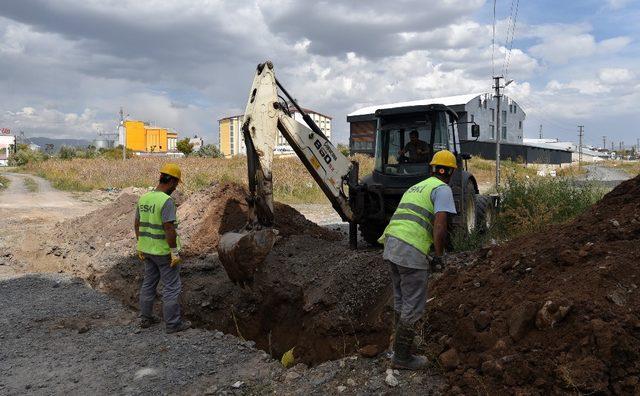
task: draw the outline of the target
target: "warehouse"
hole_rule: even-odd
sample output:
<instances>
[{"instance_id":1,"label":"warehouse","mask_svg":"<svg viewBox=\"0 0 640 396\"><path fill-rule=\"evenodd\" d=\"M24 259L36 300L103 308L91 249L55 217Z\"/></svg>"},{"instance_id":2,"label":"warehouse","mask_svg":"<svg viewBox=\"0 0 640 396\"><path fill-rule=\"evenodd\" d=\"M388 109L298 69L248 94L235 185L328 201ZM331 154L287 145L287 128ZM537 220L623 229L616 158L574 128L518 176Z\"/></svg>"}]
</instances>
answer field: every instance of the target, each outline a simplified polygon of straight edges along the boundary
<instances>
[{"instance_id":1,"label":"warehouse","mask_svg":"<svg viewBox=\"0 0 640 396\"><path fill-rule=\"evenodd\" d=\"M461 95L365 107L350 113L347 117L350 127L350 137L349 142L351 152L373 155L375 151L375 142L376 120L374 114L376 110L380 109L433 104L442 104L449 107L458 114L459 120L458 130L461 147L461 151L488 159L495 159L495 144L497 136L497 100L491 92L478 94ZM525 145L523 128L526 115L523 109L511 98L503 95L500 107L501 118L500 120L501 158L528 163L550 163L557 164L571 162L571 153L566 150L554 148L544 148ZM470 126L474 123L480 126L480 135L477 139L471 137Z\"/></svg>"}]
</instances>

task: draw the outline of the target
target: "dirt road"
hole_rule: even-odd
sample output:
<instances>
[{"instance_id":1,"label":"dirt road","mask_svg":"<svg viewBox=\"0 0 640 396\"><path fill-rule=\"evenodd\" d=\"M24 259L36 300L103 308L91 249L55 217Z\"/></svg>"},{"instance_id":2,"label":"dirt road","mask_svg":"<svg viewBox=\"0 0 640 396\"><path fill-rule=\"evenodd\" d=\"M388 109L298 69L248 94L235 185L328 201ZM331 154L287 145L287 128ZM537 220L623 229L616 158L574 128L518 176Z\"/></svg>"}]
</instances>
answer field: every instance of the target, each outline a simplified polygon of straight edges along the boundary
<instances>
[{"instance_id":1,"label":"dirt road","mask_svg":"<svg viewBox=\"0 0 640 396\"><path fill-rule=\"evenodd\" d=\"M84 214L95 208L96 203L82 202L74 199L72 195L53 189L47 181L35 176L13 173L3 173L10 181L9 187L0 193L0 227L3 231L0 236L0 276L34 270L55 272L59 269L42 242L47 240L51 235L52 227L56 222ZM30 189L27 184L30 178L34 187Z\"/></svg>"}]
</instances>

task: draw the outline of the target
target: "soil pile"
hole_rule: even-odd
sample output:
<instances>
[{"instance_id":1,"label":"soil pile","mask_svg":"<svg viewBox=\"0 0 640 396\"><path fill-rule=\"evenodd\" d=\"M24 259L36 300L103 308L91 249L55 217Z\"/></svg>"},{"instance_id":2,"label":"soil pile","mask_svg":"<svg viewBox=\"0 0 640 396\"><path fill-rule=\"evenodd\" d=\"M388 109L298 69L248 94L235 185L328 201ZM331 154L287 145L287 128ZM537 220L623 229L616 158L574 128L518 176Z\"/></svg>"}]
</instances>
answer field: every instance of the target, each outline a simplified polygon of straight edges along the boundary
<instances>
[{"instance_id":1,"label":"soil pile","mask_svg":"<svg viewBox=\"0 0 640 396\"><path fill-rule=\"evenodd\" d=\"M136 203L139 195L147 191L139 189L126 189L114 201L86 215L58 224L56 228L58 240L62 243L51 248L51 254L68 256L76 261L80 258L92 258L89 270L106 270L121 256L134 253L136 244L133 223ZM203 256L215 252L220 235L228 231L236 230L245 225L247 218L246 190L236 184L214 184L208 188L184 197L178 192L174 193L178 209L179 233L183 247L183 256L199 255ZM287 205L275 203L276 226L283 237L301 234L313 236L326 240L337 240L341 238L340 234L323 228L309 221L299 212ZM83 272L76 267L73 272Z\"/></svg>"},{"instance_id":2,"label":"soil pile","mask_svg":"<svg viewBox=\"0 0 640 396\"><path fill-rule=\"evenodd\" d=\"M183 242L185 255L205 255L215 252L221 235L230 231L238 230L246 224L248 208L245 198L247 193L243 187L235 184L226 184L224 185L214 185L200 192L193 194L179 207L178 214L180 221L180 234ZM274 206L275 228L277 228L281 237L303 234L312 236L327 240L337 240L341 238L340 234L321 227L309 221L301 214L290 206L276 202Z\"/></svg>"},{"instance_id":3,"label":"soil pile","mask_svg":"<svg viewBox=\"0 0 640 396\"><path fill-rule=\"evenodd\" d=\"M640 393L640 229L640 176L619 185L586 213L570 223L553 227L545 232L520 238L505 245L481 251L468 267L459 269L450 268L431 285L430 296L435 298L428 306L428 315L424 329L427 350L447 371L452 390L468 393L564 393L569 392L631 394Z\"/></svg>"}]
</instances>

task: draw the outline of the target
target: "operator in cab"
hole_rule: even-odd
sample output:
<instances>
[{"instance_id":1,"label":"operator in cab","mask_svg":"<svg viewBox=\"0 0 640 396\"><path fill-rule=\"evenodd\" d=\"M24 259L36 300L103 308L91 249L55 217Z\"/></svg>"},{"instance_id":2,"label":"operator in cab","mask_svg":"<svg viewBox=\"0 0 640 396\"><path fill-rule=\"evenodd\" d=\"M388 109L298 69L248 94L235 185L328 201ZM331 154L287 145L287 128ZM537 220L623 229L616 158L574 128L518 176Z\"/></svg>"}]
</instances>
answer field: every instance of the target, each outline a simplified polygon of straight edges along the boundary
<instances>
[{"instance_id":1,"label":"operator in cab","mask_svg":"<svg viewBox=\"0 0 640 396\"><path fill-rule=\"evenodd\" d=\"M410 133L410 140L405 146L399 153L400 156L408 156L408 162L413 163L426 162L428 153L428 146L426 142L419 139L419 135L417 130L412 130Z\"/></svg>"},{"instance_id":2,"label":"operator in cab","mask_svg":"<svg viewBox=\"0 0 640 396\"><path fill-rule=\"evenodd\" d=\"M427 280L429 273L429 266L441 261L445 248L447 232L447 216L456 212L452 191L448 184L457 166L455 155L446 149L435 153L430 163L431 177L409 188L403 195L396 211L378 241L384 244L383 260L389 266L393 286L395 331L393 349L392 368L418 370L425 368L428 362L427 357L414 355L410 353L415 333L415 325L422 316L425 310L427 295Z\"/></svg>"},{"instance_id":3,"label":"operator in cab","mask_svg":"<svg viewBox=\"0 0 640 396\"><path fill-rule=\"evenodd\" d=\"M162 279L163 287L162 297L163 313L166 333L173 333L183 331L191 327L191 323L181 317L179 298L181 291L180 266L182 260L179 254L180 248L180 240L177 233L176 205L171 195L177 187L181 178L181 171L177 164L167 163L160 170L159 183L155 190L148 192L140 197L137 205L134 225L137 244L138 255L145 265L144 277L139 294L140 318L140 327L147 328L161 321L152 312L158 284Z\"/></svg>"}]
</instances>

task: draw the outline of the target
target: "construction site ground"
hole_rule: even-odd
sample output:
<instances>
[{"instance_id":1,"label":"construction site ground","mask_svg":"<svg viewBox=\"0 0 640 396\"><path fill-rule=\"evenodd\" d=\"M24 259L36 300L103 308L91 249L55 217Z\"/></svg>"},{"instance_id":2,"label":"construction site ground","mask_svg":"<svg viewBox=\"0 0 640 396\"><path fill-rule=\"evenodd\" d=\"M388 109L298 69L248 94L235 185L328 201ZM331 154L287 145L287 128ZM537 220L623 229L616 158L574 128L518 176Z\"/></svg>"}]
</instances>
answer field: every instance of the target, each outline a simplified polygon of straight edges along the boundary
<instances>
[{"instance_id":1,"label":"construction site ground","mask_svg":"<svg viewBox=\"0 0 640 396\"><path fill-rule=\"evenodd\" d=\"M383 394L399 389L408 393L440 392L445 383L436 370L419 373L387 373L387 360L383 355L366 359L355 351L353 326L363 326L346 317L318 317L310 326L327 323L325 331L344 331L352 335L319 333L314 345L311 339L298 338L300 309L323 311L322 305L343 296L324 294L334 286L318 283L311 300L300 306L300 286L293 283L307 281L302 270L306 265L304 256L292 259L291 270L298 273L295 281L282 282L282 289L264 307L280 307L280 312L269 311L260 316L261 326L270 325L269 316L282 319L292 312L292 318L276 328L283 333L260 336L260 329L241 321L251 319L259 306L252 291L238 289L226 281L215 261L212 244L196 239L191 246L198 246L203 253L191 254L183 266L184 303L186 314L198 327L176 335L166 335L160 326L142 330L137 327L136 294L142 272L131 246L131 207L124 208L140 190L70 194L53 190L45 180L29 175L39 184L38 192L30 192L23 183L24 174L4 174L12 183L0 196L0 303L0 394L108 394L262 394L275 392L281 394ZM290 249L306 252L311 242L314 254L341 254L317 247L318 239L347 247L341 236L329 230L315 229L308 234L294 237L290 246L276 248L289 259ZM388 324L379 321L378 331L364 330L360 342L388 340ZM300 362L287 370L282 366L278 354L295 346ZM371 296L352 295L356 305L371 304ZM199 202L192 202L191 215L198 216ZM362 252L365 262L378 253ZM184 220L181 229L188 234L190 223ZM383 272L373 280L381 283ZM236 313L230 301L238 303ZM361 267L362 279L368 274ZM270 355L268 338L272 338ZM375 294L379 287L369 289ZM331 342L322 343L323 336ZM314 355L304 356L305 350ZM315 333L313 327L305 331Z\"/></svg>"},{"instance_id":2,"label":"construction site ground","mask_svg":"<svg viewBox=\"0 0 640 396\"><path fill-rule=\"evenodd\" d=\"M450 257L446 270L429 279L429 305L419 332L418 347L433 362L428 371L417 373L387 371L386 353L391 332L390 281L379 250L364 248L354 252L348 248L343 226L321 206L298 206L314 224L289 205L276 205L276 218L281 235L250 288L242 289L229 282L215 252L220 234L241 227L246 215L243 188L232 184L215 184L187 197L177 194L179 231L183 239L185 262L182 268L184 313L197 327L177 335L165 335L160 326L141 331L136 325L137 292L142 276L141 262L136 258L132 221L135 201L143 189L71 195L52 190L45 181L37 178L38 192L29 192L18 174L8 174L12 185L0 195L0 240L1 307L0 346L0 393L163 393L260 394L271 392L290 394L335 393L358 394L562 394L567 393L640 394L639 240L640 236L640 177L624 182L583 215L568 223L550 227L547 231ZM280 362L281 355L292 350L297 363L287 370Z\"/></svg>"}]
</instances>

